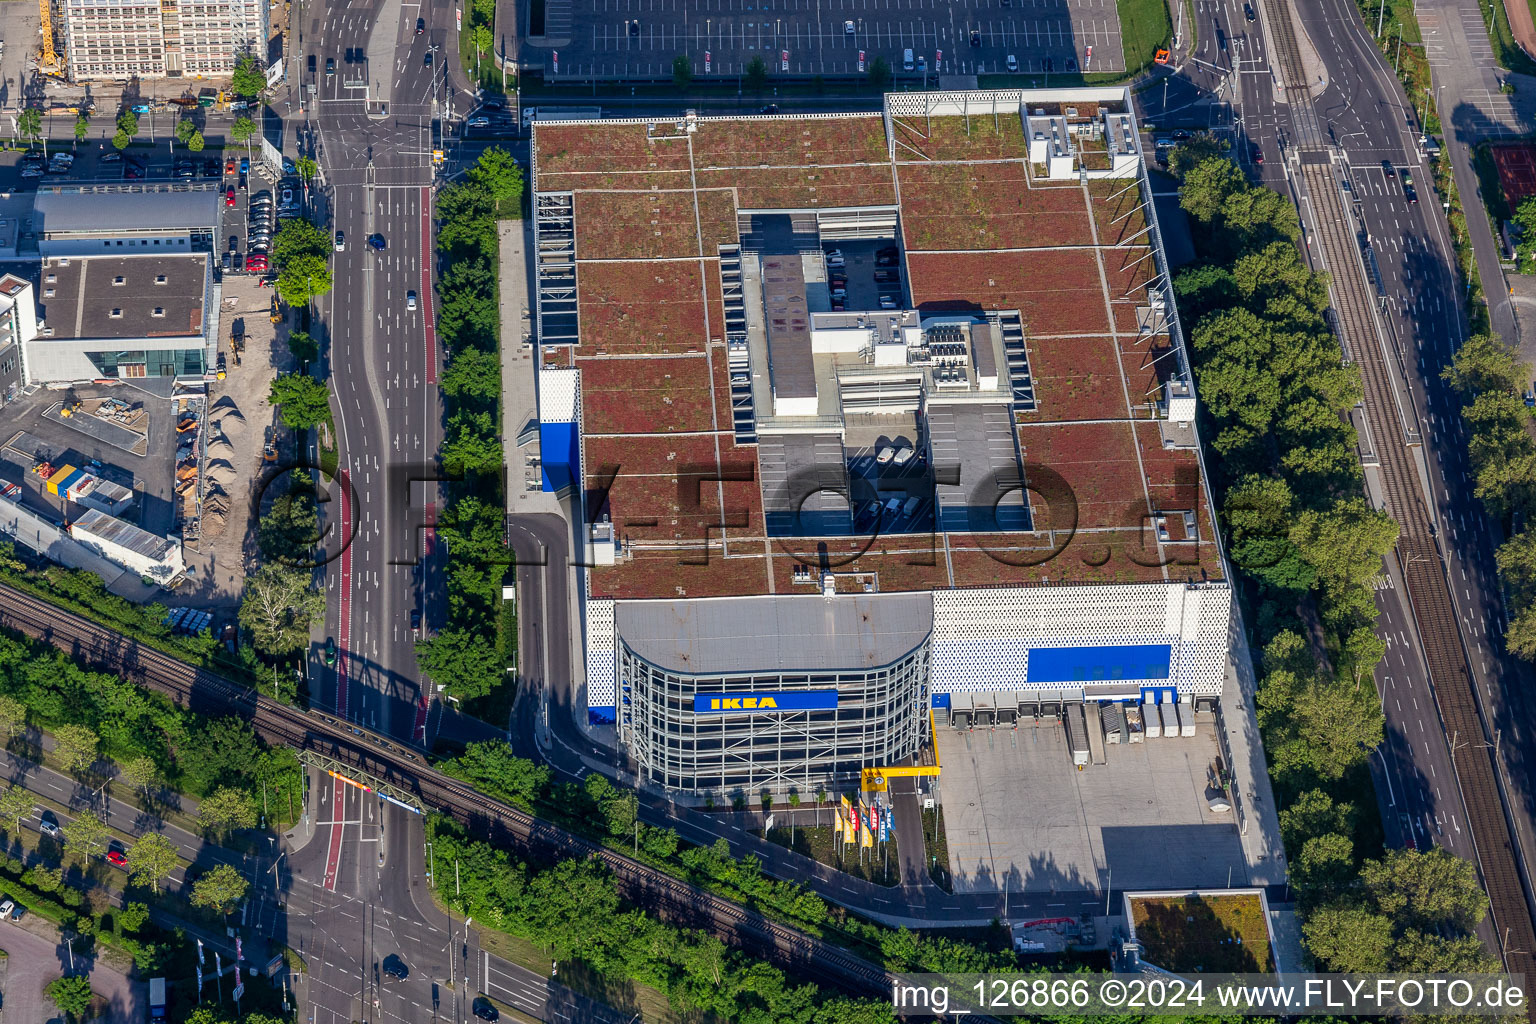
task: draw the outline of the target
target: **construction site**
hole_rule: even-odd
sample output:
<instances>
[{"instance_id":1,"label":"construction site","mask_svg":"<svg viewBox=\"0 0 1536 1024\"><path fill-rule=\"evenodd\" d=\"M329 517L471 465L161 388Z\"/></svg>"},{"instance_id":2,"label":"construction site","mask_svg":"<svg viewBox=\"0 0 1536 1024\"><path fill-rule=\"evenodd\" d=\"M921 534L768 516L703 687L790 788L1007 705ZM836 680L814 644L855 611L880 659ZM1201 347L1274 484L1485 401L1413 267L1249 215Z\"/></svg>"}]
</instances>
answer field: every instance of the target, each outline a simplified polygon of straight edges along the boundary
<instances>
[{"instance_id":1,"label":"construction site","mask_svg":"<svg viewBox=\"0 0 1536 1024\"><path fill-rule=\"evenodd\" d=\"M275 373L292 368L284 331L280 333L270 290L251 278L231 277L223 282L218 353L204 389L184 388L168 399L117 380L32 389L0 412L0 533L36 557L99 573L112 591L134 600L164 600L163 589L174 589L178 606L232 615L239 601L247 559L254 546L252 508L258 498L264 468L277 458L277 426L267 395ZM92 513L90 533L113 532L111 541L95 544L81 532L86 513Z\"/></svg>"}]
</instances>

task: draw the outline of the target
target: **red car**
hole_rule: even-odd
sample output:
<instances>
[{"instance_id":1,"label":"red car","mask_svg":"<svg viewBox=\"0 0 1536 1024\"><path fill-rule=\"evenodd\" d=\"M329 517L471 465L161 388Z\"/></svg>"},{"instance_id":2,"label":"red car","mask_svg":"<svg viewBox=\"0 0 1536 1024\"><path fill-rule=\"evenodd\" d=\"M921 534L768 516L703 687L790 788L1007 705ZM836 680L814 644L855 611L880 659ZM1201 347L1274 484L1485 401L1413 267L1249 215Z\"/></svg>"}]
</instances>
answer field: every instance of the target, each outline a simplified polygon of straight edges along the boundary
<instances>
[{"instance_id":1,"label":"red car","mask_svg":"<svg viewBox=\"0 0 1536 1024\"><path fill-rule=\"evenodd\" d=\"M127 860L124 851L114 848L108 850L106 854L106 859L114 866L121 868L126 868Z\"/></svg>"},{"instance_id":2,"label":"red car","mask_svg":"<svg viewBox=\"0 0 1536 1024\"><path fill-rule=\"evenodd\" d=\"M252 254L247 263L247 269L252 272L263 272L268 270L268 260L266 256L261 254Z\"/></svg>"},{"instance_id":3,"label":"red car","mask_svg":"<svg viewBox=\"0 0 1536 1024\"><path fill-rule=\"evenodd\" d=\"M227 207L234 207L236 204L236 193L234 187L227 188L225 198Z\"/></svg>"},{"instance_id":4,"label":"red car","mask_svg":"<svg viewBox=\"0 0 1536 1024\"><path fill-rule=\"evenodd\" d=\"M235 174L237 165L235 158L231 157L226 160L224 166L224 174Z\"/></svg>"}]
</instances>

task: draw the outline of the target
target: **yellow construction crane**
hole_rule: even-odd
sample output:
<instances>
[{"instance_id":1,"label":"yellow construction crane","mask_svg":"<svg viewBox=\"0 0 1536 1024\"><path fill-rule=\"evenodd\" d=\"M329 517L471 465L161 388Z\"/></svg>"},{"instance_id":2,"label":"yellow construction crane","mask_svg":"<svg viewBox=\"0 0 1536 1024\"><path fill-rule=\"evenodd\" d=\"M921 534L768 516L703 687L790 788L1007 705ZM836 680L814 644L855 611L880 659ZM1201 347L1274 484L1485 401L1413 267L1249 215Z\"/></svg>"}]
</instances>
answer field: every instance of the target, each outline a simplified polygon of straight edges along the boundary
<instances>
[{"instance_id":1,"label":"yellow construction crane","mask_svg":"<svg viewBox=\"0 0 1536 1024\"><path fill-rule=\"evenodd\" d=\"M56 74L62 70L62 64L55 50L51 13L51 0L38 0L39 6L42 41L42 51L39 69L45 73Z\"/></svg>"}]
</instances>

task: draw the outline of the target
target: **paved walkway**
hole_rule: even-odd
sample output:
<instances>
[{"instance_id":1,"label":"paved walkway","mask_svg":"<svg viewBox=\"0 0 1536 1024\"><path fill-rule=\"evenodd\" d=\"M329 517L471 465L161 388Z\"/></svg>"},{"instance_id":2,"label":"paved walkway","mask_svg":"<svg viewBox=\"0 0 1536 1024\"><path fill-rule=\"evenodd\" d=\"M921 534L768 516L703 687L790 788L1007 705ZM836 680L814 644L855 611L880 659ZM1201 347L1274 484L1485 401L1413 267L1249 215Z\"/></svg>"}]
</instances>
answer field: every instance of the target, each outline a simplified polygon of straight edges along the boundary
<instances>
[{"instance_id":1,"label":"paved walkway","mask_svg":"<svg viewBox=\"0 0 1536 1024\"><path fill-rule=\"evenodd\" d=\"M146 1018L146 983L131 980L121 971L106 965L96 958L77 953L73 957L74 969L71 973L71 955L54 924L32 915L19 924L0 925L0 946L7 954L0 969L3 973L3 1010L0 1015L5 1024L39 1024L63 1020L53 1003L42 993L45 985L64 974L88 972L93 992L106 999L106 1011L102 1019L112 1024L137 1024Z\"/></svg>"}]
</instances>

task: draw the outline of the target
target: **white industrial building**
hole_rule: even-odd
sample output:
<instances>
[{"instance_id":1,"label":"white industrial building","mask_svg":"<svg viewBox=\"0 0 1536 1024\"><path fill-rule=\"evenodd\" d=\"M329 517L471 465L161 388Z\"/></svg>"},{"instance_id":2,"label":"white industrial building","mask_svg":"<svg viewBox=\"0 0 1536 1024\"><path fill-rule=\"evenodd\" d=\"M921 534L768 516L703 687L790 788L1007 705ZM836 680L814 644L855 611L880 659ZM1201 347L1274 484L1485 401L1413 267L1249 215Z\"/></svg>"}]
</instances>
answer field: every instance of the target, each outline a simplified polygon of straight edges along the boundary
<instances>
[{"instance_id":1,"label":"white industrial building","mask_svg":"<svg viewBox=\"0 0 1536 1024\"><path fill-rule=\"evenodd\" d=\"M40 257L54 257L212 252L220 221L222 197L214 181L175 182L77 184L39 187L33 206L32 216Z\"/></svg>"},{"instance_id":2,"label":"white industrial building","mask_svg":"<svg viewBox=\"0 0 1536 1024\"><path fill-rule=\"evenodd\" d=\"M33 290L30 282L13 274L4 274L0 279L0 409L18 396L22 382L21 362L23 346L35 338L37 331L37 321Z\"/></svg>"},{"instance_id":3,"label":"white industrial building","mask_svg":"<svg viewBox=\"0 0 1536 1024\"><path fill-rule=\"evenodd\" d=\"M16 485L0 480L0 535L22 548L67 568L95 572L110 589L125 575L124 567L71 536L68 531L57 523L28 509L12 498L5 495L4 490L17 490Z\"/></svg>"},{"instance_id":4,"label":"white industrial building","mask_svg":"<svg viewBox=\"0 0 1536 1024\"><path fill-rule=\"evenodd\" d=\"M123 81L132 78L224 77L230 73L238 56L245 52L265 53L269 31L269 7L264 0L61 0L59 33L65 53L67 71L72 82Z\"/></svg>"},{"instance_id":5,"label":"white industrial building","mask_svg":"<svg viewBox=\"0 0 1536 1024\"><path fill-rule=\"evenodd\" d=\"M78 517L69 527L71 537L95 553L139 575L167 587L185 574L185 566L180 539L152 534L132 524L94 509L89 509Z\"/></svg>"},{"instance_id":6,"label":"white industrial building","mask_svg":"<svg viewBox=\"0 0 1536 1024\"><path fill-rule=\"evenodd\" d=\"M219 287L213 276L211 256L203 253L172 255L148 254L47 258L42 262L37 334L22 346L21 373L25 385L117 380L132 382L147 390L169 395L177 382L203 382L215 356L219 327Z\"/></svg>"}]
</instances>

